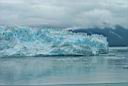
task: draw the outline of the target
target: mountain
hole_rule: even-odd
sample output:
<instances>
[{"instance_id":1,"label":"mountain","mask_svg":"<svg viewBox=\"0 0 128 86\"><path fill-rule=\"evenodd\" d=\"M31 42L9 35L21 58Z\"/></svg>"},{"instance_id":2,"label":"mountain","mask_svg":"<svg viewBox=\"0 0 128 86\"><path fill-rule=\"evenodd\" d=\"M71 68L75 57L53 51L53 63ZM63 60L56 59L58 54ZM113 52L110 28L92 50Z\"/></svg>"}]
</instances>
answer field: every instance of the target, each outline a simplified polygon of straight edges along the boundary
<instances>
[{"instance_id":1,"label":"mountain","mask_svg":"<svg viewBox=\"0 0 128 86\"><path fill-rule=\"evenodd\" d=\"M117 25L113 28L109 27L101 28L96 27L92 28L81 28L73 30L71 31L78 33L87 33L88 35L95 34L99 34L107 37L108 43L109 41L109 46L128 46L128 28L125 28L119 25Z\"/></svg>"}]
</instances>

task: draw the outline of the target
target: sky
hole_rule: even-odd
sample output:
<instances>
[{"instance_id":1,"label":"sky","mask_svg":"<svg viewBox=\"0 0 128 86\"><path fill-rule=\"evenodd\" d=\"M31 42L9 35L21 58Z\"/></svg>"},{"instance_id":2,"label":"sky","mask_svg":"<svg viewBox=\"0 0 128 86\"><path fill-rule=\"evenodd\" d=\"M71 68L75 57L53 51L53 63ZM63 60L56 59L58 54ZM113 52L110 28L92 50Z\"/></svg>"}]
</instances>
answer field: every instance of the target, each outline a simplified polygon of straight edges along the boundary
<instances>
[{"instance_id":1,"label":"sky","mask_svg":"<svg viewBox=\"0 0 128 86\"><path fill-rule=\"evenodd\" d=\"M118 24L120 25L128 28L128 0L0 0L0 25L59 25L80 26L88 27L89 26L97 26L101 27L106 25L109 26L113 26Z\"/></svg>"}]
</instances>

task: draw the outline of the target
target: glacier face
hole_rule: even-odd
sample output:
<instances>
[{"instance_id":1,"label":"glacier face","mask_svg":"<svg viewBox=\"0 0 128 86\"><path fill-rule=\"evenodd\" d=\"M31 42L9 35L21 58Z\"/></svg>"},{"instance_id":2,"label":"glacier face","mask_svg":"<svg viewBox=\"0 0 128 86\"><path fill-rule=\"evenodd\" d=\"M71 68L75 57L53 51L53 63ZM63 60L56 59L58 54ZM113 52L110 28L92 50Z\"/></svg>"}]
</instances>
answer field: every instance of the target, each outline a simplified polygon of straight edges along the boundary
<instances>
[{"instance_id":1,"label":"glacier face","mask_svg":"<svg viewBox=\"0 0 128 86\"><path fill-rule=\"evenodd\" d=\"M15 26L11 27L5 26L0 26L0 57L7 56L29 56L48 55L96 55L102 53L107 53L108 51L108 43L105 36L100 35L96 35L96 34L89 36L85 33L74 33L68 30L64 29L60 29L44 27L42 28L37 27L21 26Z\"/></svg>"}]
</instances>

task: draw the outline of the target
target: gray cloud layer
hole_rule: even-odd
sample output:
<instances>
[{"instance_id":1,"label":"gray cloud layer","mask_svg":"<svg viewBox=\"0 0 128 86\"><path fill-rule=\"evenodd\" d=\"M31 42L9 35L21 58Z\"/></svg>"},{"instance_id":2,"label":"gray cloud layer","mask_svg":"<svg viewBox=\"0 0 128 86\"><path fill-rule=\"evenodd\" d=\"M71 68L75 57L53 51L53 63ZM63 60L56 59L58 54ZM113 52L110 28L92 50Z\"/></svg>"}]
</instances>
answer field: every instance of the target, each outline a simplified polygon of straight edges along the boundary
<instances>
[{"instance_id":1,"label":"gray cloud layer","mask_svg":"<svg viewBox=\"0 0 128 86\"><path fill-rule=\"evenodd\" d=\"M60 25L80 26L103 26L106 24L110 25L111 26L118 24L123 26L128 27L128 23L127 25L128 19L128 0L0 0L0 24L9 25L13 25L17 24L22 25L32 24L33 25L43 24Z\"/></svg>"}]
</instances>

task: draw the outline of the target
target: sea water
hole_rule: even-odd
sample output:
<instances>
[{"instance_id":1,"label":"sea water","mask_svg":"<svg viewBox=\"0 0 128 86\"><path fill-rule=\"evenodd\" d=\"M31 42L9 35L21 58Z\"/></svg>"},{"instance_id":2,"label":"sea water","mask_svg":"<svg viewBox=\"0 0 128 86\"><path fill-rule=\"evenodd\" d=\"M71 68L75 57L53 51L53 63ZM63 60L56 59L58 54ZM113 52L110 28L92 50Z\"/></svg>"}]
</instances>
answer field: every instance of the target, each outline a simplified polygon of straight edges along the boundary
<instances>
[{"instance_id":1,"label":"sea water","mask_svg":"<svg viewBox=\"0 0 128 86\"><path fill-rule=\"evenodd\" d=\"M102 54L95 56L56 56L28 57L4 57L0 58L0 85L42 85L47 86L45 85L62 86L109 86L128 86L128 49L127 47L121 48L122 47L116 48L118 47L114 48L110 48L108 54Z\"/></svg>"}]
</instances>

